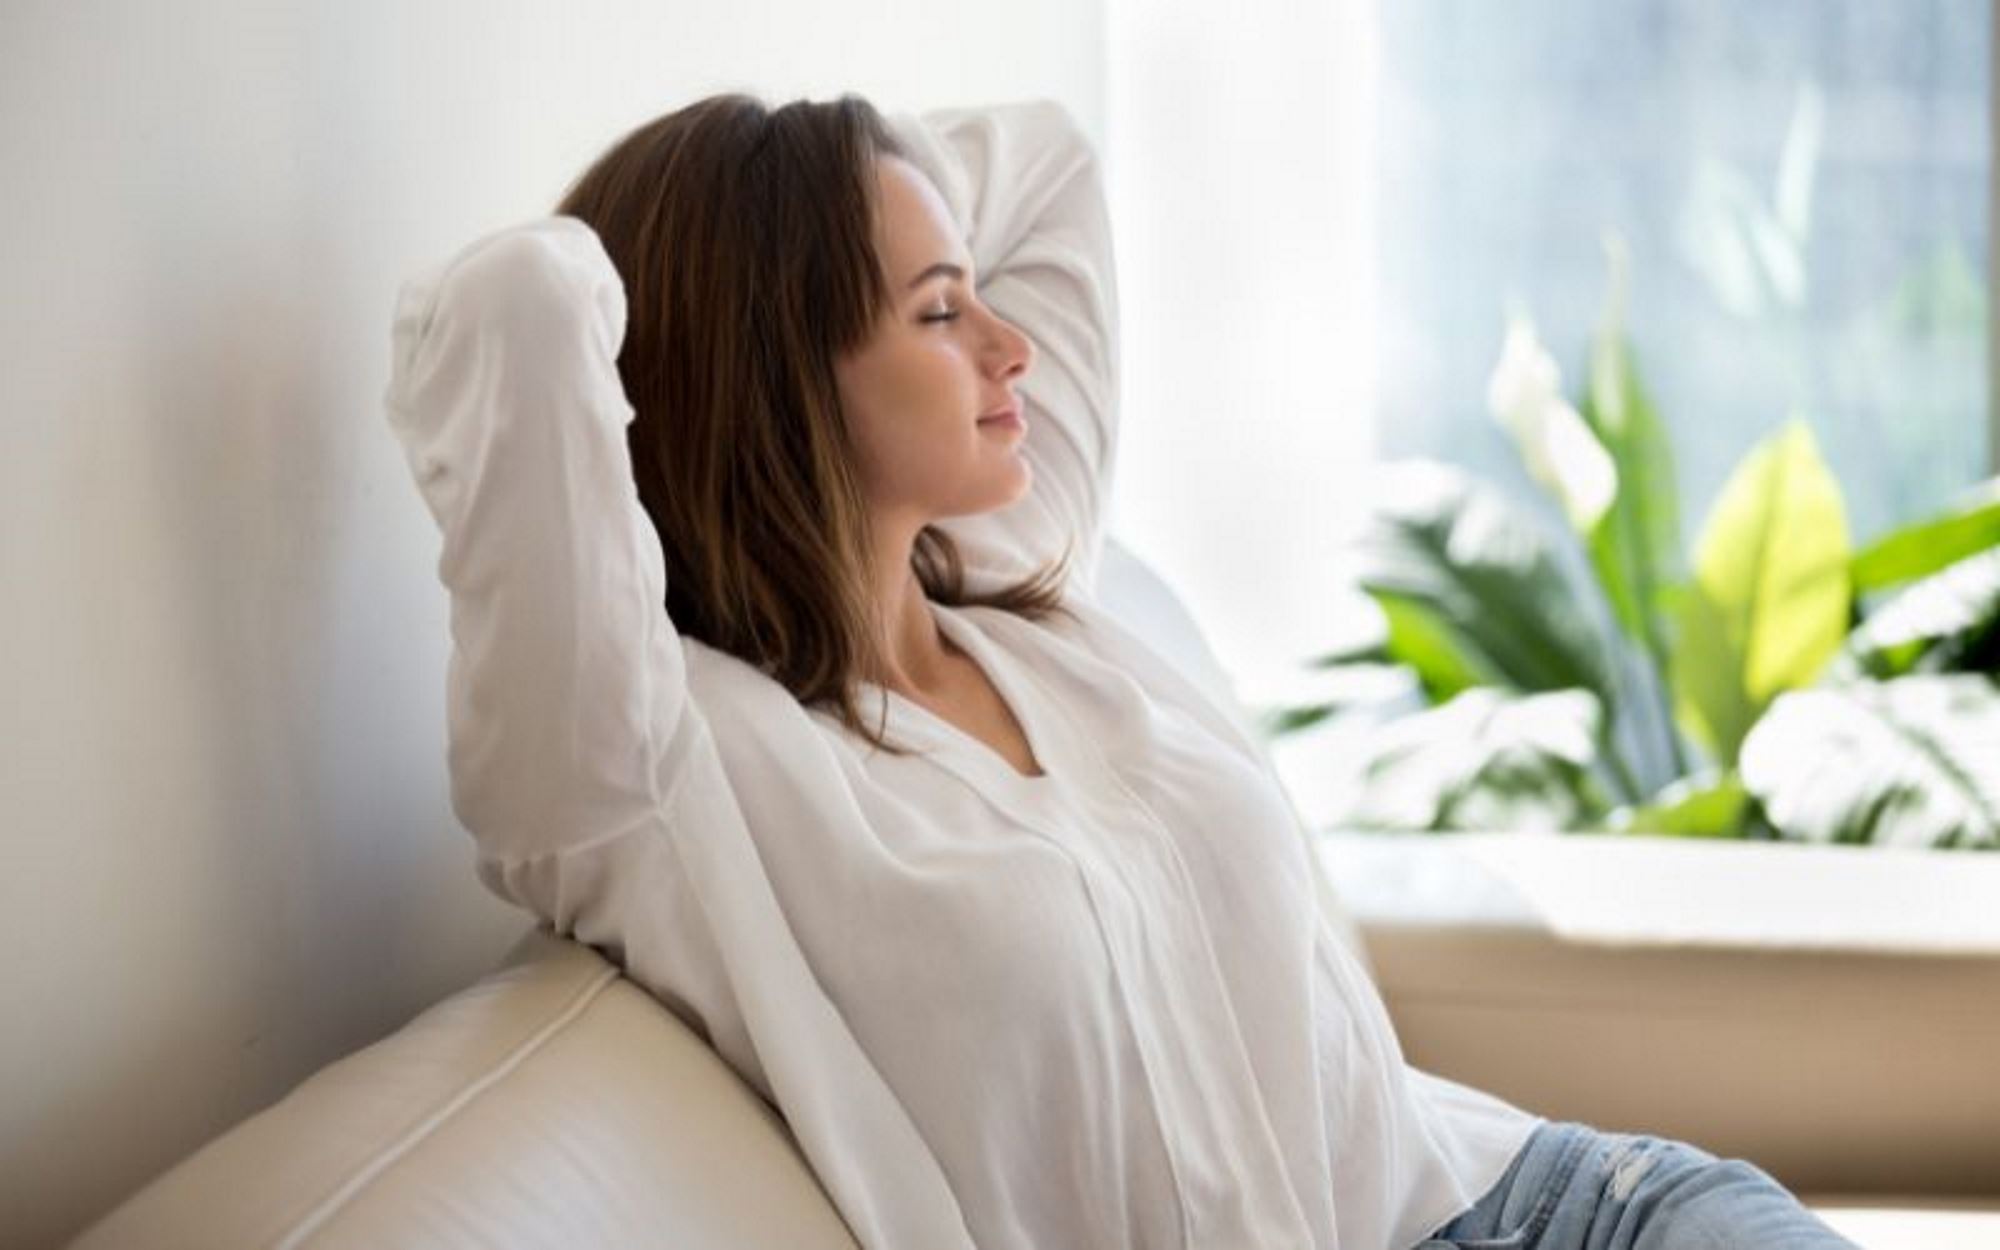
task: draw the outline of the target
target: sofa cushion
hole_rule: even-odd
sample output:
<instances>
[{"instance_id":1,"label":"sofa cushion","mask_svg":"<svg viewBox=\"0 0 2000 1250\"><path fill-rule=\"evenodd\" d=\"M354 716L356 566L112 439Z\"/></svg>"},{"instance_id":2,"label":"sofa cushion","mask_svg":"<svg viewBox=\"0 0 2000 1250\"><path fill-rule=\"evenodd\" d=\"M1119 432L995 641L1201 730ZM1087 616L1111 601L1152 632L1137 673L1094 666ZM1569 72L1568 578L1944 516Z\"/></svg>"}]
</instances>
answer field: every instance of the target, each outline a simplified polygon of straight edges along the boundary
<instances>
[{"instance_id":1,"label":"sofa cushion","mask_svg":"<svg viewBox=\"0 0 2000 1250\"><path fill-rule=\"evenodd\" d=\"M85 1250L115 1247L379 1247L395 1245L568 1248L591 1245L854 1247L853 1241L776 1115L683 1024L592 950L537 930L518 948L512 964L429 1009L393 1036L335 1063L165 1174L95 1226L75 1245Z\"/></svg>"}]
</instances>

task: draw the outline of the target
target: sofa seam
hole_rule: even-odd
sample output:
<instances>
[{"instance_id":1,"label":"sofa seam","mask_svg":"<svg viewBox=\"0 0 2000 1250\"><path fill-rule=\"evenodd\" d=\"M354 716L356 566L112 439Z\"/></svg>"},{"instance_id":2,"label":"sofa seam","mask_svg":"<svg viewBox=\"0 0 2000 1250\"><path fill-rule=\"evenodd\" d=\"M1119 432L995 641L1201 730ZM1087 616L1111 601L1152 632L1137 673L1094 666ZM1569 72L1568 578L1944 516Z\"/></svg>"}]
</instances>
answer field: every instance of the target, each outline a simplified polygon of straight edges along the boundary
<instances>
[{"instance_id":1,"label":"sofa seam","mask_svg":"<svg viewBox=\"0 0 2000 1250\"><path fill-rule=\"evenodd\" d=\"M556 1016L503 1056L489 1071L465 1087L409 1129L324 1197L275 1243L274 1250L295 1250L323 1230L324 1226L370 1184L473 1101L520 1066L527 1058L544 1048L549 1040L568 1026L598 997L604 987L621 975L615 967L606 967L598 970Z\"/></svg>"}]
</instances>

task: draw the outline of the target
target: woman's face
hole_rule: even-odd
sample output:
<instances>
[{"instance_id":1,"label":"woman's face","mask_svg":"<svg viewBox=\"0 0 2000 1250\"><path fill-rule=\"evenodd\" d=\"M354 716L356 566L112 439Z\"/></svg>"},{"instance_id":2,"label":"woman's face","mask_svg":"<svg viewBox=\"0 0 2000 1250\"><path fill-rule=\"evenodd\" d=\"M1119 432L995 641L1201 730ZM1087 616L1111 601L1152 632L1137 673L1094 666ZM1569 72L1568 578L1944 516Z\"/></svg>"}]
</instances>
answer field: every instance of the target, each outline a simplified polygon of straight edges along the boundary
<instances>
[{"instance_id":1,"label":"woman's face","mask_svg":"<svg viewBox=\"0 0 2000 1250\"><path fill-rule=\"evenodd\" d=\"M874 235L889 289L889 303L865 341L836 362L836 383L870 516L911 531L933 520L991 511L1017 500L1031 485L1030 465L1021 453L1025 430L1013 384L1033 360L1030 340L975 298L970 258L939 192L918 169L898 157L877 160L878 210ZM982 420L1004 411L1015 413L1015 420Z\"/></svg>"}]
</instances>

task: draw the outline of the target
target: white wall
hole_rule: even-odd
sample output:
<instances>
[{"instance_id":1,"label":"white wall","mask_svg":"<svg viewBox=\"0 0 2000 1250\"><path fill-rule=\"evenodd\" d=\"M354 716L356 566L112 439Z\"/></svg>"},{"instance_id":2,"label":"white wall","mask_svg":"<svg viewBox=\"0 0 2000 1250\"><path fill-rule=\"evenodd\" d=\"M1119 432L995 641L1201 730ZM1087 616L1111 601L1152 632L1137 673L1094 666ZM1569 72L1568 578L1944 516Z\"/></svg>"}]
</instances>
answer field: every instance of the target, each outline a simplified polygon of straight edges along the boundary
<instances>
[{"instance_id":1,"label":"white wall","mask_svg":"<svg viewBox=\"0 0 2000 1250\"><path fill-rule=\"evenodd\" d=\"M196 1145L488 967L527 921L482 894L448 805L442 755L446 604L434 576L438 542L380 412L394 285L479 232L545 209L584 161L629 125L708 91L737 86L780 98L857 89L890 108L1036 95L1060 97L1102 138L1102 5L1061 0L984 3L486 3L12 2L0 14L0 581L8 596L0 624L0 934L8 1023L0 1033L0 1242L51 1245Z\"/></svg>"}]
</instances>

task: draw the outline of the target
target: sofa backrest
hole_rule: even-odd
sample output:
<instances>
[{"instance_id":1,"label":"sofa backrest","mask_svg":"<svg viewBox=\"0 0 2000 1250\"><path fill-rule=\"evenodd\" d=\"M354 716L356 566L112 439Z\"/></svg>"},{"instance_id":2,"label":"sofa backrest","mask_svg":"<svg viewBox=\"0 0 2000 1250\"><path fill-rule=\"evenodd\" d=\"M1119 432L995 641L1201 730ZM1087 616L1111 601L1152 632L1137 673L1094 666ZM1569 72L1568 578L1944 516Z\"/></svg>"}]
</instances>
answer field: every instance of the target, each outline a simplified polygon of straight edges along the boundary
<instances>
[{"instance_id":1,"label":"sofa backrest","mask_svg":"<svg viewBox=\"0 0 2000 1250\"><path fill-rule=\"evenodd\" d=\"M855 1244L777 1115L678 1019L589 948L536 929L527 935L503 969L427 1010L399 1032L318 1072L279 1102L207 1145L85 1232L76 1250L273 1248L492 1247L669 1246L695 1250L764 1246L851 1250Z\"/></svg>"}]
</instances>

